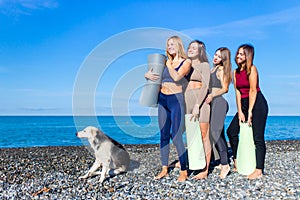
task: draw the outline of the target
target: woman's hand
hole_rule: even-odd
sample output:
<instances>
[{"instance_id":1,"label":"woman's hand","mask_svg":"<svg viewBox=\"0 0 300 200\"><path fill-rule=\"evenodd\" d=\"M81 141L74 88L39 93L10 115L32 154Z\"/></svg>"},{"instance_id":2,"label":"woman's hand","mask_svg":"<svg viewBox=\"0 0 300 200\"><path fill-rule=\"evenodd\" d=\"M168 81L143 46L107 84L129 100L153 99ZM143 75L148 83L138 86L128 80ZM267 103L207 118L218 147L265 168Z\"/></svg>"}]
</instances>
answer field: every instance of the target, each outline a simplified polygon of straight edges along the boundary
<instances>
[{"instance_id":1,"label":"woman's hand","mask_svg":"<svg viewBox=\"0 0 300 200\"><path fill-rule=\"evenodd\" d=\"M238 112L239 122L240 123L245 122L245 116L243 112Z\"/></svg>"},{"instance_id":2,"label":"woman's hand","mask_svg":"<svg viewBox=\"0 0 300 200\"><path fill-rule=\"evenodd\" d=\"M200 108L199 109L200 105L199 104L195 104L194 109L193 107L192 115L190 119L191 122L194 118L194 122L195 121L199 118Z\"/></svg>"},{"instance_id":3,"label":"woman's hand","mask_svg":"<svg viewBox=\"0 0 300 200\"><path fill-rule=\"evenodd\" d=\"M205 100L205 101L208 105L212 100L213 99L212 94L209 94Z\"/></svg>"},{"instance_id":4,"label":"woman's hand","mask_svg":"<svg viewBox=\"0 0 300 200\"><path fill-rule=\"evenodd\" d=\"M252 111L248 111L248 121L247 119L248 126L252 126Z\"/></svg>"},{"instance_id":5,"label":"woman's hand","mask_svg":"<svg viewBox=\"0 0 300 200\"><path fill-rule=\"evenodd\" d=\"M153 73L153 68L152 68L144 75L146 79L148 79L152 81L154 81L160 78L159 74Z\"/></svg>"}]
</instances>

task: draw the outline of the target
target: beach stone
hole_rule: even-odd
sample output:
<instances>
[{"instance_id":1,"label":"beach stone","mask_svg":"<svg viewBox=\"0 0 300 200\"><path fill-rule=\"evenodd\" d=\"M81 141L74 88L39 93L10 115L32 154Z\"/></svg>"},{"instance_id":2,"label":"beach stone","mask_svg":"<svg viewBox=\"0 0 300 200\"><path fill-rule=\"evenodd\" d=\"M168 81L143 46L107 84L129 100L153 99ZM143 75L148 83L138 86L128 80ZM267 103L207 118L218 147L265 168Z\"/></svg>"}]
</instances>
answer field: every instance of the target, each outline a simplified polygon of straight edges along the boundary
<instances>
[{"instance_id":1,"label":"beach stone","mask_svg":"<svg viewBox=\"0 0 300 200\"><path fill-rule=\"evenodd\" d=\"M159 173L161 169L159 145L124 145L131 157L130 169L125 173L112 177L107 177L102 185L99 182L99 176L91 177L85 180L78 180L78 177L86 173L93 163L94 158L90 152L85 146L61 147L4 148L0 149L0 199L299 199L300 191L299 187L300 183L300 172L299 161L300 141L268 141L265 168L265 175L261 179L250 181L246 177L232 171L226 178L221 180L218 175L220 171L216 169L212 169L207 179L203 180L193 180L191 175L187 181L183 183L177 183L180 169L171 169L169 176L160 180L154 180L154 176ZM175 148L171 144L170 159L170 163L178 160Z\"/></svg>"}]
</instances>

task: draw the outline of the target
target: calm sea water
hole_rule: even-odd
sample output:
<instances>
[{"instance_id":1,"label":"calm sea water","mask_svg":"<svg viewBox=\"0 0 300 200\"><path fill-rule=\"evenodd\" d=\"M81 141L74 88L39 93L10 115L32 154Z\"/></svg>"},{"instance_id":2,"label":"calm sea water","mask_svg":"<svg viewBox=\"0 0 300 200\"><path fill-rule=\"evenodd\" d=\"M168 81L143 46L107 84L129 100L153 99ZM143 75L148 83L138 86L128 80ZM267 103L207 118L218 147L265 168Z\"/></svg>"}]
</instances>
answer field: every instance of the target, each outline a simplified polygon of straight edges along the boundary
<instances>
[{"instance_id":1,"label":"calm sea water","mask_svg":"<svg viewBox=\"0 0 300 200\"><path fill-rule=\"evenodd\" d=\"M123 144L159 144L159 131L157 123L157 117L142 116L128 117L116 117L110 116L88 117L59 116L0 116L0 148L30 147L39 146L79 146L87 143L86 140L77 138L75 134L79 130L83 129L87 126L93 125L101 129L108 135ZM300 140L300 116L270 116L268 118L265 136L266 140ZM225 123L225 128L227 128L232 118L233 117L227 116Z\"/></svg>"}]
</instances>

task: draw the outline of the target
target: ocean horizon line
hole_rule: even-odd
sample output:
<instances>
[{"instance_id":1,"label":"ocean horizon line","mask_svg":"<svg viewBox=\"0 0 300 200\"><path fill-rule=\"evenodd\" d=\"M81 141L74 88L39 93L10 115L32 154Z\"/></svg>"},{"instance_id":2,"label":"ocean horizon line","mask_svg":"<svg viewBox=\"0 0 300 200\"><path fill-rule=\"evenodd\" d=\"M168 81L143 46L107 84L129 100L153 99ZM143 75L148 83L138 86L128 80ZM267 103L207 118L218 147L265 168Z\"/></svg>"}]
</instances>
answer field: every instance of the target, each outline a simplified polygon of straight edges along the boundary
<instances>
[{"instance_id":1,"label":"ocean horizon line","mask_svg":"<svg viewBox=\"0 0 300 200\"><path fill-rule=\"evenodd\" d=\"M73 115L69 114L63 115L65 114L59 115L54 115L56 114L50 115L29 115L25 114L15 115L1 115L0 113L0 117L156 117L159 115ZM268 117L300 117L300 115L268 115ZM234 115L226 115L226 117L234 117Z\"/></svg>"}]
</instances>

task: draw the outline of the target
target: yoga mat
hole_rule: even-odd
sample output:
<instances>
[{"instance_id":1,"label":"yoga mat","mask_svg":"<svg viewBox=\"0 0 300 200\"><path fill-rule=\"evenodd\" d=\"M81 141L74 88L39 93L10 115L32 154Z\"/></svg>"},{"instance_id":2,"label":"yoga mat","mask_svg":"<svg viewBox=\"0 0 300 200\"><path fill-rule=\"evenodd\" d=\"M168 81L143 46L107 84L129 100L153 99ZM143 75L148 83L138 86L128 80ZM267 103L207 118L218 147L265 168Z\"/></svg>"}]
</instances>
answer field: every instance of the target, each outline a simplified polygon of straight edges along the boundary
<instances>
[{"instance_id":1,"label":"yoga mat","mask_svg":"<svg viewBox=\"0 0 300 200\"><path fill-rule=\"evenodd\" d=\"M192 114L186 114L185 117L186 134L187 142L188 157L189 165L189 169L194 170L202 169L206 167L206 162L205 153L202 141L202 135L200 129L199 122L198 120L194 121L194 118L191 122L190 119L192 115Z\"/></svg>"},{"instance_id":2,"label":"yoga mat","mask_svg":"<svg viewBox=\"0 0 300 200\"><path fill-rule=\"evenodd\" d=\"M252 127L249 127L247 123L241 123L240 126L240 135L237 152L236 165L238 173L245 175L248 175L252 173L256 168L256 161L255 146L253 138L253 134Z\"/></svg>"},{"instance_id":3,"label":"yoga mat","mask_svg":"<svg viewBox=\"0 0 300 200\"><path fill-rule=\"evenodd\" d=\"M148 70L152 69L152 73L159 74L160 78L154 81L150 80L147 80L147 82L144 86L139 100L140 105L146 106L149 107L157 107L158 95L160 90L161 84L161 78L163 70L165 66L166 58L164 55L160 54L149 54L148 57Z\"/></svg>"}]
</instances>

